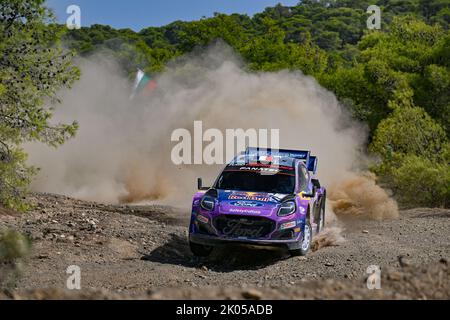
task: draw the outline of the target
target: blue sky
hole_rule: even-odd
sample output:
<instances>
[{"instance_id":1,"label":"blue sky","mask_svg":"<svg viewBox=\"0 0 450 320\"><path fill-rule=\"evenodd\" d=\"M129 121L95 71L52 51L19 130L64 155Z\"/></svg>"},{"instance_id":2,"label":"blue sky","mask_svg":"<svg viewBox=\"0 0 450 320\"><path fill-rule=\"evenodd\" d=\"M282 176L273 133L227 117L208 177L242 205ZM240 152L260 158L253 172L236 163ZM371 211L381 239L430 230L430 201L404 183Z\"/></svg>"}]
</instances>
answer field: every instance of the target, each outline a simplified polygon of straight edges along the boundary
<instances>
[{"instance_id":1,"label":"blue sky","mask_svg":"<svg viewBox=\"0 0 450 320\"><path fill-rule=\"evenodd\" d=\"M252 15L255 13L263 11L265 7L274 5L278 3L290 6L297 4L300 0L47 0L47 6L53 8L60 22L65 23L67 18L66 9L69 5L78 5L81 9L81 22L83 26L88 26L92 24L107 24L117 28L130 28L138 31L145 27L165 25L176 20L190 21L199 19L203 16L210 17L214 12L229 13L238 13Z\"/></svg>"}]
</instances>

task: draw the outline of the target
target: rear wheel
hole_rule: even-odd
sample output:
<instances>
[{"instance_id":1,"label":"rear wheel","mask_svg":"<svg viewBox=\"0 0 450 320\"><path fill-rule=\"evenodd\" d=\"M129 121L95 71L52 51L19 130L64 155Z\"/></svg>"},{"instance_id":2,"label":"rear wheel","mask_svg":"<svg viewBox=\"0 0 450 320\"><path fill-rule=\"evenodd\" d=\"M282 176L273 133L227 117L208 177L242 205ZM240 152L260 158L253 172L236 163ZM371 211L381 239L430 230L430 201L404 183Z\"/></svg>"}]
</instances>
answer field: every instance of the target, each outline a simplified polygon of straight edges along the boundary
<instances>
[{"instance_id":1,"label":"rear wheel","mask_svg":"<svg viewBox=\"0 0 450 320\"><path fill-rule=\"evenodd\" d=\"M305 256L309 251L311 246L312 238L312 230L311 225L309 219L307 219L305 224L302 241L299 249L289 250L290 254L293 256Z\"/></svg>"},{"instance_id":2,"label":"rear wheel","mask_svg":"<svg viewBox=\"0 0 450 320\"><path fill-rule=\"evenodd\" d=\"M213 247L211 246L207 246L199 244L194 243L190 241L189 243L190 249L194 256L201 257L206 257L210 255L213 249Z\"/></svg>"}]
</instances>

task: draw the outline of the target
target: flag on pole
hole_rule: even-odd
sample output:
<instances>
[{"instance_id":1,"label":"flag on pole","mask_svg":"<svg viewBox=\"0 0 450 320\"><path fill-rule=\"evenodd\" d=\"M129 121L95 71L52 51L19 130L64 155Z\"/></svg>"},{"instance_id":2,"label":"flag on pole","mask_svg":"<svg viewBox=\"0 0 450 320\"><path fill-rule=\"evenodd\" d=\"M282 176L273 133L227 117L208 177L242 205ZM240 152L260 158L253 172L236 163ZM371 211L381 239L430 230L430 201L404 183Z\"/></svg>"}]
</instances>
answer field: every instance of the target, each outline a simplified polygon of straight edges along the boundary
<instances>
[{"instance_id":1,"label":"flag on pole","mask_svg":"<svg viewBox=\"0 0 450 320\"><path fill-rule=\"evenodd\" d=\"M143 71L139 69L138 68L132 94L130 98L134 98L137 94L141 92L146 95L150 93L156 89L157 85L155 81L148 75Z\"/></svg>"}]
</instances>

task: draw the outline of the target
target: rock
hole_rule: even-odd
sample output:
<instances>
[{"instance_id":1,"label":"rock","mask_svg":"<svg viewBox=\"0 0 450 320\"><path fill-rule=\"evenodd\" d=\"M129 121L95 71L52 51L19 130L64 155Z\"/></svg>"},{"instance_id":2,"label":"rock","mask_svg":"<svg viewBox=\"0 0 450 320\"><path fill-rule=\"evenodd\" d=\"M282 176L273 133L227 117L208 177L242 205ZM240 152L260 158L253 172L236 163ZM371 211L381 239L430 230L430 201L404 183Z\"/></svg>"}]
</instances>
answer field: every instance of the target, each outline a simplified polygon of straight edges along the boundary
<instances>
[{"instance_id":1,"label":"rock","mask_svg":"<svg viewBox=\"0 0 450 320\"><path fill-rule=\"evenodd\" d=\"M39 240L43 239L44 235L42 232L36 231L32 231L30 234L31 241L32 240Z\"/></svg>"},{"instance_id":2,"label":"rock","mask_svg":"<svg viewBox=\"0 0 450 320\"><path fill-rule=\"evenodd\" d=\"M403 267L408 267L412 265L412 264L411 260L404 256L399 256L398 258L400 266Z\"/></svg>"},{"instance_id":3,"label":"rock","mask_svg":"<svg viewBox=\"0 0 450 320\"><path fill-rule=\"evenodd\" d=\"M90 230L95 230L97 227L96 223L93 221L89 221L88 219L89 229Z\"/></svg>"},{"instance_id":4,"label":"rock","mask_svg":"<svg viewBox=\"0 0 450 320\"><path fill-rule=\"evenodd\" d=\"M367 230L362 230L362 233L365 234L369 234L369 231Z\"/></svg>"},{"instance_id":5,"label":"rock","mask_svg":"<svg viewBox=\"0 0 450 320\"><path fill-rule=\"evenodd\" d=\"M259 291L255 289L249 289L242 292L242 296L244 299L255 300L261 300L263 296L263 294Z\"/></svg>"},{"instance_id":6,"label":"rock","mask_svg":"<svg viewBox=\"0 0 450 320\"><path fill-rule=\"evenodd\" d=\"M161 293L155 292L157 293L152 293L148 295L149 299L154 300L162 300L163 298L163 294Z\"/></svg>"},{"instance_id":7,"label":"rock","mask_svg":"<svg viewBox=\"0 0 450 320\"><path fill-rule=\"evenodd\" d=\"M402 274L400 272L396 271L392 271L390 272L389 272L387 277L389 280L398 281L402 280Z\"/></svg>"},{"instance_id":8,"label":"rock","mask_svg":"<svg viewBox=\"0 0 450 320\"><path fill-rule=\"evenodd\" d=\"M324 265L328 267L332 267L336 265L332 262L326 262Z\"/></svg>"}]
</instances>

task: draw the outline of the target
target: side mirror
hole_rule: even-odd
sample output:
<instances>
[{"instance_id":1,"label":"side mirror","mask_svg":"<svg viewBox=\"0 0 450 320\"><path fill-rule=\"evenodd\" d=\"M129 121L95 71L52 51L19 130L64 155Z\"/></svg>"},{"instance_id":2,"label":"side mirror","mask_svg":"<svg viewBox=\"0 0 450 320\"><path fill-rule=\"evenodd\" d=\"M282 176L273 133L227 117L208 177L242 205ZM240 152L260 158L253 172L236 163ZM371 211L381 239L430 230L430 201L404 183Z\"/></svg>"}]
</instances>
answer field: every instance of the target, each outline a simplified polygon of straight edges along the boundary
<instances>
[{"instance_id":1,"label":"side mirror","mask_svg":"<svg viewBox=\"0 0 450 320\"><path fill-rule=\"evenodd\" d=\"M203 187L203 185L202 178L198 178L198 190L208 190L211 188L207 187Z\"/></svg>"},{"instance_id":2,"label":"side mirror","mask_svg":"<svg viewBox=\"0 0 450 320\"><path fill-rule=\"evenodd\" d=\"M316 189L320 189L321 187L320 183L318 179L312 179L311 181L313 185Z\"/></svg>"},{"instance_id":3,"label":"side mirror","mask_svg":"<svg viewBox=\"0 0 450 320\"><path fill-rule=\"evenodd\" d=\"M303 194L304 197L309 197L314 198L316 195L317 189L320 189L321 187L319 180L315 179L312 179L311 182L313 186L313 189L311 194Z\"/></svg>"}]
</instances>

